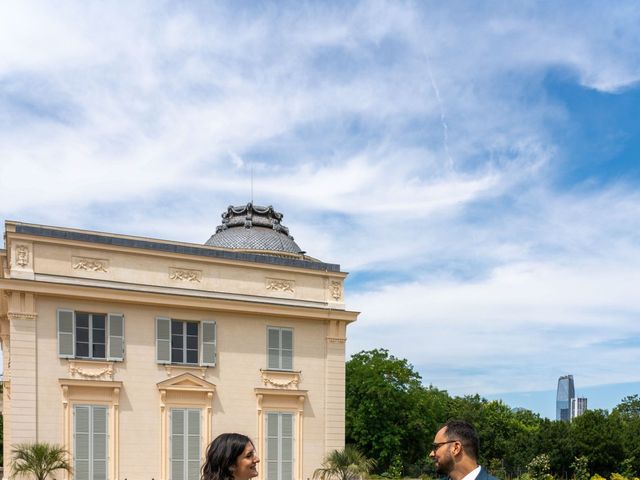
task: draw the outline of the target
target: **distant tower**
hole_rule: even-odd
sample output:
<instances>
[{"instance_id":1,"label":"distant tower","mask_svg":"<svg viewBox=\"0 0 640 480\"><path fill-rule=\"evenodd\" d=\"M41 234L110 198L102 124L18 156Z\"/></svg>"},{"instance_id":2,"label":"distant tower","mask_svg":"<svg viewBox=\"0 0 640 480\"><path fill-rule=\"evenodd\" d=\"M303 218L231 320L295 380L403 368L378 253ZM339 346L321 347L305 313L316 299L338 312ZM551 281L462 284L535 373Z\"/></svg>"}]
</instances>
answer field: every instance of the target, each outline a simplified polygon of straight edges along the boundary
<instances>
[{"instance_id":1,"label":"distant tower","mask_svg":"<svg viewBox=\"0 0 640 480\"><path fill-rule=\"evenodd\" d=\"M587 409L587 398L583 397L580 397L571 399L571 420L583 414Z\"/></svg>"},{"instance_id":2,"label":"distant tower","mask_svg":"<svg viewBox=\"0 0 640 480\"><path fill-rule=\"evenodd\" d=\"M558 381L556 404L556 420L570 421L571 417L571 403L575 396L574 380L572 375L567 375L565 376L561 376Z\"/></svg>"}]
</instances>

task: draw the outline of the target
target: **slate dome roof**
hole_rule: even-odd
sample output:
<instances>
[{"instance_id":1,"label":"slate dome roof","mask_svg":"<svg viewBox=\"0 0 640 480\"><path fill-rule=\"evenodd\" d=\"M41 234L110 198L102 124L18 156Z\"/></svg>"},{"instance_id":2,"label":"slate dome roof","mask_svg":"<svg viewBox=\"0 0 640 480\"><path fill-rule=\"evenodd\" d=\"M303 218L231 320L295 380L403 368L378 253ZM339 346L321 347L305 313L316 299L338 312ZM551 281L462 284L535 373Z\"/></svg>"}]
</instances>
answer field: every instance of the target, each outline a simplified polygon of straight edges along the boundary
<instances>
[{"instance_id":1,"label":"slate dome roof","mask_svg":"<svg viewBox=\"0 0 640 480\"><path fill-rule=\"evenodd\" d=\"M304 253L289 234L288 228L281 224L282 214L275 211L272 206L264 207L249 203L245 206L229 206L226 212L222 214L222 224L216 228L216 233L211 236L205 245L210 246L228 248L240 250L272 252L279 254L300 256Z\"/></svg>"}]
</instances>

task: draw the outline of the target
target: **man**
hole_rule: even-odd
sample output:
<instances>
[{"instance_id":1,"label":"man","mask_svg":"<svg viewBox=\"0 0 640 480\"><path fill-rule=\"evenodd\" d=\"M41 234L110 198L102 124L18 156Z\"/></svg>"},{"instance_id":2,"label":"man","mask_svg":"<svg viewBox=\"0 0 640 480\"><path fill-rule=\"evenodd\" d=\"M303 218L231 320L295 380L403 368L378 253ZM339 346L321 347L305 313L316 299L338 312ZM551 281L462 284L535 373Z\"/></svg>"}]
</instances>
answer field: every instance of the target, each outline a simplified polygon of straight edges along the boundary
<instances>
[{"instance_id":1,"label":"man","mask_svg":"<svg viewBox=\"0 0 640 480\"><path fill-rule=\"evenodd\" d=\"M448 476L450 480L498 480L489 474L486 470L478 465L479 440L476 432L471 424L463 421L448 421L436 434L429 456L434 460L437 474Z\"/></svg>"}]
</instances>

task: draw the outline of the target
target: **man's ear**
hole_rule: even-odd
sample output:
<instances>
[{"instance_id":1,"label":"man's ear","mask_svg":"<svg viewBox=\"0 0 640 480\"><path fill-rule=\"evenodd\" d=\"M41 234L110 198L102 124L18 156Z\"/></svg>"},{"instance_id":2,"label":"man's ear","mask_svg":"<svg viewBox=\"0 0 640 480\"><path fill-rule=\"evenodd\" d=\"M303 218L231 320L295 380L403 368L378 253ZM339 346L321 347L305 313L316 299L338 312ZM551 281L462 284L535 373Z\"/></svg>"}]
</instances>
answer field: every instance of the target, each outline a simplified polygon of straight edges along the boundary
<instances>
[{"instance_id":1,"label":"man's ear","mask_svg":"<svg viewBox=\"0 0 640 480\"><path fill-rule=\"evenodd\" d=\"M453 444L453 446L452 451L453 455L457 455L462 453L463 451L463 447L461 442L457 441L456 440Z\"/></svg>"}]
</instances>

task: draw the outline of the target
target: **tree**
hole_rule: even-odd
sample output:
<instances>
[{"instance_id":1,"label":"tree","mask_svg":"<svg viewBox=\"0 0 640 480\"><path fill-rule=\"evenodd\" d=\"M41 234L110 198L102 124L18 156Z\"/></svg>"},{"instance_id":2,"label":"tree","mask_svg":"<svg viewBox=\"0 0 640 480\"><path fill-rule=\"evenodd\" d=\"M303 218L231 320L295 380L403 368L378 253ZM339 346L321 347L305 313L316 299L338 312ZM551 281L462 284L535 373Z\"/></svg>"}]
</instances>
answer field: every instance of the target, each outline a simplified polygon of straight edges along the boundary
<instances>
[{"instance_id":1,"label":"tree","mask_svg":"<svg viewBox=\"0 0 640 480\"><path fill-rule=\"evenodd\" d=\"M621 436L622 426L619 418L608 415L607 410L588 410L573 420L571 424L572 435L577 455L582 455L588 457L590 470L603 476L607 477L613 472L617 471L624 459L624 453Z\"/></svg>"},{"instance_id":2,"label":"tree","mask_svg":"<svg viewBox=\"0 0 640 480\"><path fill-rule=\"evenodd\" d=\"M366 478L375 465L375 461L367 458L356 448L352 445L348 445L342 450L335 450L327 455L321 467L315 470L313 477L322 480L329 480L333 479L340 480L358 480L362 478Z\"/></svg>"},{"instance_id":3,"label":"tree","mask_svg":"<svg viewBox=\"0 0 640 480\"><path fill-rule=\"evenodd\" d=\"M11 468L14 474L23 475L31 475L35 476L37 480L44 480L53 472L57 470L64 470L71 472L71 467L67 460L68 451L57 445L46 443L26 443L16 445L12 451L12 459Z\"/></svg>"},{"instance_id":4,"label":"tree","mask_svg":"<svg viewBox=\"0 0 640 480\"><path fill-rule=\"evenodd\" d=\"M426 430L426 425L431 426L427 409L431 402L422 397L425 390L421 383L420 376L406 360L396 358L383 349L358 352L346 363L346 437L347 443L353 444L371 458L376 458L379 471L384 472L389 468L395 458L401 458L406 465L413 464L426 456L427 445L435 432Z\"/></svg>"}]
</instances>

